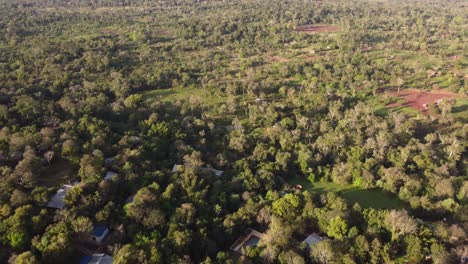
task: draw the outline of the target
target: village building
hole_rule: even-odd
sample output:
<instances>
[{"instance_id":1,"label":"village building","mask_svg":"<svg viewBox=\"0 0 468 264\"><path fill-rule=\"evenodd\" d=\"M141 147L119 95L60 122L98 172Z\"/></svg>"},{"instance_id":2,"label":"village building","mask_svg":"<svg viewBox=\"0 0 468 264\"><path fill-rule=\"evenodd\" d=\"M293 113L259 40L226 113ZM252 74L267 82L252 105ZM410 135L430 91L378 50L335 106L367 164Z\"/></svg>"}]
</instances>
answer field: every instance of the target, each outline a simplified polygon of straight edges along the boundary
<instances>
[{"instance_id":1,"label":"village building","mask_svg":"<svg viewBox=\"0 0 468 264\"><path fill-rule=\"evenodd\" d=\"M111 171L107 171L105 175L104 180L109 181L113 180L114 179L118 178L118 174L115 172Z\"/></svg>"},{"instance_id":2,"label":"village building","mask_svg":"<svg viewBox=\"0 0 468 264\"><path fill-rule=\"evenodd\" d=\"M97 244L102 244L102 243L109 233L109 229L106 227L105 226L95 225L91 234L91 240Z\"/></svg>"},{"instance_id":3,"label":"village building","mask_svg":"<svg viewBox=\"0 0 468 264\"><path fill-rule=\"evenodd\" d=\"M106 166L110 166L113 165L114 161L115 161L115 157L109 157L105 159L105 164Z\"/></svg>"},{"instance_id":4,"label":"village building","mask_svg":"<svg viewBox=\"0 0 468 264\"><path fill-rule=\"evenodd\" d=\"M315 233L311 233L311 234L307 236L307 237L303 242L307 244L310 248L311 247L316 244L325 239L319 236L319 235Z\"/></svg>"},{"instance_id":5,"label":"village building","mask_svg":"<svg viewBox=\"0 0 468 264\"><path fill-rule=\"evenodd\" d=\"M221 175L225 172L224 171L218 170L211 168L203 167L199 169L204 172L211 172L218 177L223 176ZM172 172L174 173L178 172L179 167L184 165L180 165L176 164L173 167Z\"/></svg>"},{"instance_id":6,"label":"village building","mask_svg":"<svg viewBox=\"0 0 468 264\"><path fill-rule=\"evenodd\" d=\"M236 240L232 246L229 248L233 251L240 254L242 253L242 249L248 247L256 247L264 235L264 234L252 229L248 229L246 234Z\"/></svg>"},{"instance_id":7,"label":"village building","mask_svg":"<svg viewBox=\"0 0 468 264\"><path fill-rule=\"evenodd\" d=\"M57 191L55 195L50 199L46 205L46 207L56 209L63 209L66 205L64 200L66 195L68 191L76 185L76 183L74 184L64 185L58 190Z\"/></svg>"},{"instance_id":8,"label":"village building","mask_svg":"<svg viewBox=\"0 0 468 264\"><path fill-rule=\"evenodd\" d=\"M111 264L113 263L113 259L112 257L108 255L103 253L98 253L100 254L95 254L88 256L83 257L80 261L80 264Z\"/></svg>"}]
</instances>

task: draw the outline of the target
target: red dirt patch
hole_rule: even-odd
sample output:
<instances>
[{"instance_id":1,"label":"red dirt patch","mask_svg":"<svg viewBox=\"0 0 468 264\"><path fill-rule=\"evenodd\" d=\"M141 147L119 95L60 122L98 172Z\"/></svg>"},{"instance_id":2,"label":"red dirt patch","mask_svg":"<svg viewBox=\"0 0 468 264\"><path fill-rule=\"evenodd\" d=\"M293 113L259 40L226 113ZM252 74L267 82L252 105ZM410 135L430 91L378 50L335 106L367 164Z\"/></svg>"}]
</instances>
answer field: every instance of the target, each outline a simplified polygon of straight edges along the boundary
<instances>
[{"instance_id":1,"label":"red dirt patch","mask_svg":"<svg viewBox=\"0 0 468 264\"><path fill-rule=\"evenodd\" d=\"M310 61L314 61L319 59L319 57L318 56L308 55L310 56L305 56L304 59Z\"/></svg>"},{"instance_id":2,"label":"red dirt patch","mask_svg":"<svg viewBox=\"0 0 468 264\"><path fill-rule=\"evenodd\" d=\"M118 32L114 29L110 28L104 28L98 31L103 34L108 34L110 35L115 34Z\"/></svg>"},{"instance_id":3,"label":"red dirt patch","mask_svg":"<svg viewBox=\"0 0 468 264\"><path fill-rule=\"evenodd\" d=\"M392 108L402 106L409 107L420 111L424 113L428 112L430 104L438 104L442 99L448 100L456 98L463 97L461 95L448 91L444 90L440 90L426 91L415 89L410 89L406 90L402 90L400 93L394 92L388 93L389 95L401 98L405 100L405 103L400 103L396 102L386 105Z\"/></svg>"},{"instance_id":4,"label":"red dirt patch","mask_svg":"<svg viewBox=\"0 0 468 264\"><path fill-rule=\"evenodd\" d=\"M339 28L337 26L329 25L302 25L304 26L299 26L294 29L294 31L299 32L307 33L308 34L312 34L326 32L334 32L339 31Z\"/></svg>"},{"instance_id":5,"label":"red dirt patch","mask_svg":"<svg viewBox=\"0 0 468 264\"><path fill-rule=\"evenodd\" d=\"M289 59L287 58L282 57L278 56L273 56L269 58L271 59L270 60L273 62L289 62Z\"/></svg>"}]
</instances>

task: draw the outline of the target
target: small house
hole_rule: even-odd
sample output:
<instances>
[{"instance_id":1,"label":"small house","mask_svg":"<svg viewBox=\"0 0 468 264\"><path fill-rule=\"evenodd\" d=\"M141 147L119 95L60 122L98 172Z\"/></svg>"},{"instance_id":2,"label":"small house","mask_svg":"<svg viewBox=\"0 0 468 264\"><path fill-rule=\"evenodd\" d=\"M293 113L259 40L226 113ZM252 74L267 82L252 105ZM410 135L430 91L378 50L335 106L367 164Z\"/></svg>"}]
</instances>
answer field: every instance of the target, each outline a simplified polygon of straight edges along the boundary
<instances>
[{"instance_id":1,"label":"small house","mask_svg":"<svg viewBox=\"0 0 468 264\"><path fill-rule=\"evenodd\" d=\"M118 176L119 175L115 172L111 171L107 171L105 175L104 180L109 181L110 181L117 178Z\"/></svg>"},{"instance_id":2,"label":"small house","mask_svg":"<svg viewBox=\"0 0 468 264\"><path fill-rule=\"evenodd\" d=\"M103 253L98 253L100 254L95 254L88 256L83 257L80 261L80 264L112 264L113 262L113 258L110 256Z\"/></svg>"},{"instance_id":3,"label":"small house","mask_svg":"<svg viewBox=\"0 0 468 264\"><path fill-rule=\"evenodd\" d=\"M308 235L306 239L302 242L306 243L309 247L311 247L324 239L317 234L315 233L311 233L313 234Z\"/></svg>"},{"instance_id":4,"label":"small house","mask_svg":"<svg viewBox=\"0 0 468 264\"><path fill-rule=\"evenodd\" d=\"M63 209L66 205L64 200L67 193L70 189L74 187L75 184L71 185L63 185L49 201L46 206L46 207L56 209Z\"/></svg>"},{"instance_id":5,"label":"small house","mask_svg":"<svg viewBox=\"0 0 468 264\"><path fill-rule=\"evenodd\" d=\"M218 170L211 168L203 167L199 169L203 172L211 172L218 177L220 177L224 172L225 171ZM184 165L180 165L176 164L173 167L172 172L174 173L178 172L179 167Z\"/></svg>"},{"instance_id":6,"label":"small house","mask_svg":"<svg viewBox=\"0 0 468 264\"><path fill-rule=\"evenodd\" d=\"M257 231L252 229L248 229L248 230L245 235L244 235L237 239L234 243L230 248L231 250L240 254L242 253L242 249L248 247L256 247L259 242L262 238L263 234Z\"/></svg>"},{"instance_id":7,"label":"small house","mask_svg":"<svg viewBox=\"0 0 468 264\"><path fill-rule=\"evenodd\" d=\"M101 244L107 236L109 234L109 230L107 227L98 225L95 225L92 232L91 237L91 239L92 241L98 243L96 244Z\"/></svg>"},{"instance_id":8,"label":"small house","mask_svg":"<svg viewBox=\"0 0 468 264\"><path fill-rule=\"evenodd\" d=\"M129 143L134 144L140 143L142 140L140 137L136 136L130 136L128 139Z\"/></svg>"},{"instance_id":9,"label":"small house","mask_svg":"<svg viewBox=\"0 0 468 264\"><path fill-rule=\"evenodd\" d=\"M114 164L115 158L116 157L109 157L105 159L105 164L106 166L110 166Z\"/></svg>"}]
</instances>

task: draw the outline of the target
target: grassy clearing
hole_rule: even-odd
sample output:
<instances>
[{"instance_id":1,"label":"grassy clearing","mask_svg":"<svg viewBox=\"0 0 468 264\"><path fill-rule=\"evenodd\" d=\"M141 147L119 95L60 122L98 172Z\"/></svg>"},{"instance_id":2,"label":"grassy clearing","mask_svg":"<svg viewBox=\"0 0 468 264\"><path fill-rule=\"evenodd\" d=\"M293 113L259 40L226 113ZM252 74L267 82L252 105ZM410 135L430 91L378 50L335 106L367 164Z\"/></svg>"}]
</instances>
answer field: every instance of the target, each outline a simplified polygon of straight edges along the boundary
<instances>
[{"instance_id":1,"label":"grassy clearing","mask_svg":"<svg viewBox=\"0 0 468 264\"><path fill-rule=\"evenodd\" d=\"M194 88L177 88L173 89L169 88L170 89L161 89L146 91L142 93L144 100L151 103L159 101L164 102L175 102L179 100L189 100L193 96L197 97L205 104L211 106L216 105L225 101L223 97L217 96L211 94L205 90Z\"/></svg>"},{"instance_id":2,"label":"grassy clearing","mask_svg":"<svg viewBox=\"0 0 468 264\"><path fill-rule=\"evenodd\" d=\"M313 184L304 178L296 177L289 181L290 185L300 184L307 190L315 192L320 194L329 192L333 192L338 194L346 200L352 205L358 203L364 208L387 209L397 209L405 207L405 203L393 194L384 191L377 188L371 189L364 189L351 185L342 185L334 183L324 183L318 182Z\"/></svg>"},{"instance_id":3,"label":"grassy clearing","mask_svg":"<svg viewBox=\"0 0 468 264\"><path fill-rule=\"evenodd\" d=\"M458 119L463 122L467 123L468 121L468 99L464 98L460 98L462 99L456 99L454 105L452 109L452 114L454 117L454 118Z\"/></svg>"}]
</instances>

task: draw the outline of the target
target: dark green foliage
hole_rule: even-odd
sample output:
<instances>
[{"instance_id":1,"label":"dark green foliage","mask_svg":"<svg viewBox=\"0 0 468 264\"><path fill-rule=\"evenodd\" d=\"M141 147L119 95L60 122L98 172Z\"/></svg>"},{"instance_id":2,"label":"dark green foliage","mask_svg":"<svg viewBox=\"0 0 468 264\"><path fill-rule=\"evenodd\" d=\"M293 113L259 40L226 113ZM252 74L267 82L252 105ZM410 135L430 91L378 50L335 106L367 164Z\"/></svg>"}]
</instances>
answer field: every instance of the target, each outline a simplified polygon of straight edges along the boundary
<instances>
[{"instance_id":1,"label":"dark green foliage","mask_svg":"<svg viewBox=\"0 0 468 264\"><path fill-rule=\"evenodd\" d=\"M98 251L113 255L115 263L384 263L423 262L430 258L435 264L461 261L466 234L467 208L466 102L467 80L466 6L460 1L413 0L409 1L289 1L271 0L83 1L7 0L0 3L0 263L62 263L80 258L81 254L97 250L88 237L95 223L110 227L111 234ZM424 112L407 107L401 95L411 89L452 91L455 101L430 102ZM230 245L250 227L265 234L257 246L244 248L242 257L230 251ZM58 210L44 208L61 185L81 182L68 190L64 200L66 208ZM310 247L301 242L312 232L329 237ZM305 33L303 25L314 26L329 32ZM113 179L103 179L109 170L118 174Z\"/></svg>"}]
</instances>

